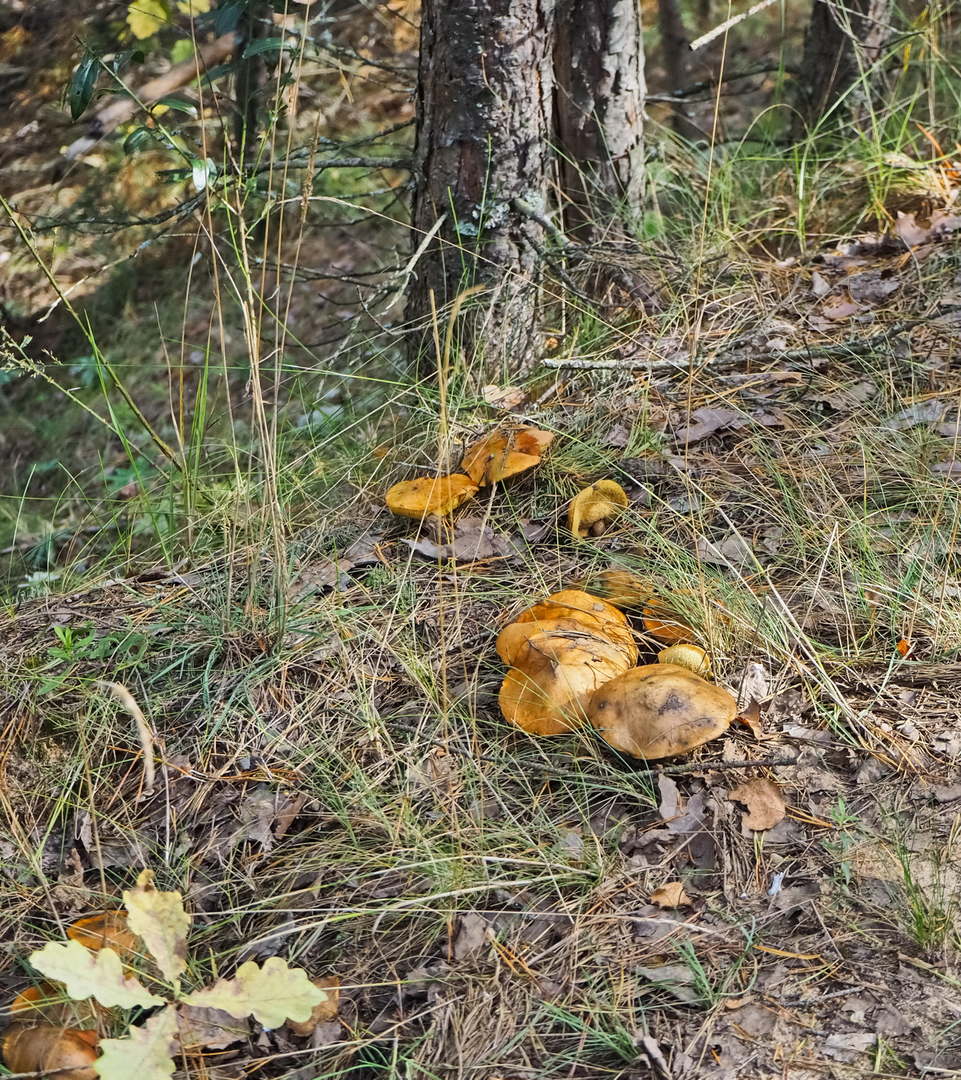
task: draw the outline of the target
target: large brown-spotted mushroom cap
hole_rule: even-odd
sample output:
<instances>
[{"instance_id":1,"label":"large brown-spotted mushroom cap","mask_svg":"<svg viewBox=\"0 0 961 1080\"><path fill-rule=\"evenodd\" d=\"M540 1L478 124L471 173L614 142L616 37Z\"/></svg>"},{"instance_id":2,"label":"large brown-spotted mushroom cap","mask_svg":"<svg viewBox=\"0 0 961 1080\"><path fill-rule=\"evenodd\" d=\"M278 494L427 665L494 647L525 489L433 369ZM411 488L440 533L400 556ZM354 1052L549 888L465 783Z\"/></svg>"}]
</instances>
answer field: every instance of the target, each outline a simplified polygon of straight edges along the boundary
<instances>
[{"instance_id":1,"label":"large brown-spotted mushroom cap","mask_svg":"<svg viewBox=\"0 0 961 1080\"><path fill-rule=\"evenodd\" d=\"M515 622L504 628L497 638L496 649L501 660L506 664L516 666L522 656L526 655L530 648L529 642L535 638L542 639L555 637L564 642L571 642L582 645L592 645L598 642L603 646L610 645L628 660L625 669L636 664L638 655L637 648L632 631L628 627L615 624L593 627L576 618L559 618L533 622Z\"/></svg>"},{"instance_id":2,"label":"large brown-spotted mushroom cap","mask_svg":"<svg viewBox=\"0 0 961 1080\"><path fill-rule=\"evenodd\" d=\"M584 725L586 706L597 689L608 680L628 670L636 661L636 648L628 631L616 627L626 639L616 642L594 634L574 620L556 620L569 625L553 625L549 630L539 631L529 624L514 624L504 630L498 640L498 652L512 665L501 687L499 701L504 718L532 734L547 735L565 733Z\"/></svg>"},{"instance_id":3,"label":"large brown-spotted mushroom cap","mask_svg":"<svg viewBox=\"0 0 961 1080\"><path fill-rule=\"evenodd\" d=\"M442 517L450 513L478 491L478 485L467 476L455 474L436 478L424 477L395 484L386 492L386 502L389 509L395 514L420 520L428 516Z\"/></svg>"},{"instance_id":4,"label":"large brown-spotted mushroom cap","mask_svg":"<svg viewBox=\"0 0 961 1080\"><path fill-rule=\"evenodd\" d=\"M588 706L587 713L592 725L613 749L637 758L656 760L685 753L722 734L736 716L737 706L732 695L683 667L659 663L635 668L608 681L596 691Z\"/></svg>"},{"instance_id":5,"label":"large brown-spotted mushroom cap","mask_svg":"<svg viewBox=\"0 0 961 1080\"><path fill-rule=\"evenodd\" d=\"M549 619L568 618L577 619L590 626L617 625L627 627L628 620L624 613L604 600L578 589L568 589L550 595L540 602L517 616L515 623L542 622Z\"/></svg>"}]
</instances>

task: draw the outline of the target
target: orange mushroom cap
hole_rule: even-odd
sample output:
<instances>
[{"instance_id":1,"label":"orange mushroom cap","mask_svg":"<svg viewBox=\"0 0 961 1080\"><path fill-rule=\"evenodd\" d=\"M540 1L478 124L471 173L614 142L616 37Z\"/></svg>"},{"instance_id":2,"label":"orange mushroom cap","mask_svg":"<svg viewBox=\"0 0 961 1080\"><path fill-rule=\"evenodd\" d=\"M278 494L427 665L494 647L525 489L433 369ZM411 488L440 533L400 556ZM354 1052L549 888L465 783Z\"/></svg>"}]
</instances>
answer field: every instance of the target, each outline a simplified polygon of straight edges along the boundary
<instances>
[{"instance_id":1,"label":"orange mushroom cap","mask_svg":"<svg viewBox=\"0 0 961 1080\"><path fill-rule=\"evenodd\" d=\"M478 486L470 477L459 474L434 478L424 477L395 484L386 492L386 505L395 514L420 520L427 516L442 517L450 513L478 491Z\"/></svg>"}]
</instances>

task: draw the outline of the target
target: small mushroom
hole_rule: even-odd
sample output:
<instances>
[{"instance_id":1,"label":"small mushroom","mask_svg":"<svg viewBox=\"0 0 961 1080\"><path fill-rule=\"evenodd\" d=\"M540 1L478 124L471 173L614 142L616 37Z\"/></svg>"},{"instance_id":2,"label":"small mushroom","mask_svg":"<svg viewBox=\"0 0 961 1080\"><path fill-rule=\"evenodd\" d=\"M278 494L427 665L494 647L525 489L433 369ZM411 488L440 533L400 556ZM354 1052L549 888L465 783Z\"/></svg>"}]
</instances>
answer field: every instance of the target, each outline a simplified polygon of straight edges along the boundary
<instances>
[{"instance_id":1,"label":"small mushroom","mask_svg":"<svg viewBox=\"0 0 961 1080\"><path fill-rule=\"evenodd\" d=\"M503 480L532 468L540 462L541 452L553 439L553 433L530 427L523 427L511 432L496 430L469 448L462 462L462 469L477 484L481 487Z\"/></svg>"},{"instance_id":2,"label":"small mushroom","mask_svg":"<svg viewBox=\"0 0 961 1080\"><path fill-rule=\"evenodd\" d=\"M424 477L395 484L386 493L386 504L394 514L419 520L429 517L443 517L450 513L478 491L478 486L470 477L459 474L434 478Z\"/></svg>"},{"instance_id":3,"label":"small mushroom","mask_svg":"<svg viewBox=\"0 0 961 1080\"><path fill-rule=\"evenodd\" d=\"M583 538L602 535L628 506L628 498L622 487L613 480L602 480L583 490L570 502L568 513L568 525L574 535Z\"/></svg>"},{"instance_id":4,"label":"small mushroom","mask_svg":"<svg viewBox=\"0 0 961 1080\"><path fill-rule=\"evenodd\" d=\"M657 662L661 664L670 664L687 668L697 675L704 676L710 674L711 668L710 661L704 649L692 644L676 644L658 652Z\"/></svg>"},{"instance_id":5,"label":"small mushroom","mask_svg":"<svg viewBox=\"0 0 961 1080\"><path fill-rule=\"evenodd\" d=\"M500 707L505 719L531 734L550 735L569 732L585 725L587 706L595 692L608 680L630 669L637 655L632 639L628 645L606 640L590 632L575 621L575 629L561 628L531 633L532 624L514 624L504 630L498 640L499 653L505 644L502 656L510 656L512 665L502 685L499 696ZM505 633L527 630L527 636L509 642L510 647L506 648Z\"/></svg>"},{"instance_id":6,"label":"small mushroom","mask_svg":"<svg viewBox=\"0 0 961 1080\"><path fill-rule=\"evenodd\" d=\"M724 733L737 714L737 706L734 697L725 690L710 683L686 668L671 664L658 663L632 669L608 681L595 692L587 708L588 719L604 740L615 750L644 760L656 760L685 753Z\"/></svg>"}]
</instances>

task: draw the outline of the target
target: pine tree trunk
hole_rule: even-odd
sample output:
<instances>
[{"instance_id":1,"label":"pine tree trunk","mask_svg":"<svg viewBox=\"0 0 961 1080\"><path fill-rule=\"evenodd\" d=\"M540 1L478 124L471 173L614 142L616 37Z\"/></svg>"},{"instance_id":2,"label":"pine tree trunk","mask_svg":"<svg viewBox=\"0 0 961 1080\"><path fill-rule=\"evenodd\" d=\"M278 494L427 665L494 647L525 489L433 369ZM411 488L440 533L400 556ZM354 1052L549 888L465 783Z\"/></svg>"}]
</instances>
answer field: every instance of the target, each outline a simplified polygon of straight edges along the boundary
<instances>
[{"instance_id":1,"label":"pine tree trunk","mask_svg":"<svg viewBox=\"0 0 961 1080\"><path fill-rule=\"evenodd\" d=\"M894 0L815 0L805 41L800 80L806 107L801 110L811 125L822 120L831 109L883 55L886 42L890 36ZM871 86L867 83L849 94L850 108L845 107L844 115L857 114Z\"/></svg>"},{"instance_id":2,"label":"pine tree trunk","mask_svg":"<svg viewBox=\"0 0 961 1080\"><path fill-rule=\"evenodd\" d=\"M562 0L557 15L554 67L556 86L556 126L560 155L560 173L563 192L565 229L580 240L589 239L620 215L638 212L643 180L644 61L640 9L638 0Z\"/></svg>"},{"instance_id":3,"label":"pine tree trunk","mask_svg":"<svg viewBox=\"0 0 961 1080\"><path fill-rule=\"evenodd\" d=\"M446 220L416 264L407 297L407 318L413 325L412 338L423 359L431 339L431 293L442 321L445 309L465 288L482 283L490 289L460 316L459 337L473 357L480 357L488 367L501 362L516 370L531 361L537 351L538 259L535 247L543 232L535 220L518 209L519 203L542 213L547 204L552 116L551 48L555 0L425 0L423 7L417 112L418 125L414 161L416 184L413 210L414 250L444 214Z\"/></svg>"}]
</instances>

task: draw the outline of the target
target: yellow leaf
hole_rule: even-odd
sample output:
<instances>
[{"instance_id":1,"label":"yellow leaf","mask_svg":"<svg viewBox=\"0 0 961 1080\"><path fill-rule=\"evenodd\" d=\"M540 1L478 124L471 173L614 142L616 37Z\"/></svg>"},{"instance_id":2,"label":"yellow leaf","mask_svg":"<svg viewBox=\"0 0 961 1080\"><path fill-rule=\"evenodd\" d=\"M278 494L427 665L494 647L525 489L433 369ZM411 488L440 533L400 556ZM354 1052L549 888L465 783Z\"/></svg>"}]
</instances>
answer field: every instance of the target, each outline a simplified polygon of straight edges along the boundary
<instances>
[{"instance_id":1,"label":"yellow leaf","mask_svg":"<svg viewBox=\"0 0 961 1080\"><path fill-rule=\"evenodd\" d=\"M180 892L160 892L153 884L154 873L150 870L143 870L139 876L136 889L124 891L123 897L128 913L127 923L130 930L141 938L166 979L175 984L186 968L187 936L191 917L185 913Z\"/></svg>"},{"instance_id":2,"label":"yellow leaf","mask_svg":"<svg viewBox=\"0 0 961 1080\"><path fill-rule=\"evenodd\" d=\"M150 993L134 978L125 979L122 964L117 953L107 947L93 954L76 940L64 944L52 942L30 956L30 962L36 969L49 978L65 983L70 997L78 1001L93 996L104 1006L118 1006L122 1008L149 1007L164 1004L164 999Z\"/></svg>"},{"instance_id":3,"label":"yellow leaf","mask_svg":"<svg viewBox=\"0 0 961 1080\"><path fill-rule=\"evenodd\" d=\"M339 1005L339 996L340 978L336 976L323 976L312 980L313 984L325 992L326 998L313 1007L310 1017L304 1023L287 1018L286 1027L294 1034L301 1037L310 1036L318 1025L322 1023L328 1023L336 1019Z\"/></svg>"},{"instance_id":4,"label":"yellow leaf","mask_svg":"<svg viewBox=\"0 0 961 1080\"><path fill-rule=\"evenodd\" d=\"M327 999L328 994L310 982L304 970L289 968L282 958L270 956L260 968L253 960L240 965L233 979L220 979L213 986L194 992L180 1000L189 1004L220 1009L237 1018L253 1015L256 1020L267 1028L278 1028L288 1019L305 1023L310 1017L314 1007Z\"/></svg>"},{"instance_id":5,"label":"yellow leaf","mask_svg":"<svg viewBox=\"0 0 961 1080\"><path fill-rule=\"evenodd\" d=\"M172 1055L177 1049L178 1022L174 1008L168 1005L163 1011L149 1018L143 1027L131 1026L128 1030L128 1037L121 1039L105 1039L100 1042L102 1053L95 1066L101 1080L166 1080L176 1071Z\"/></svg>"},{"instance_id":6,"label":"yellow leaf","mask_svg":"<svg viewBox=\"0 0 961 1080\"><path fill-rule=\"evenodd\" d=\"M180 13L192 17L206 13L210 10L210 5L209 0L177 0L177 8Z\"/></svg>"},{"instance_id":7,"label":"yellow leaf","mask_svg":"<svg viewBox=\"0 0 961 1080\"><path fill-rule=\"evenodd\" d=\"M570 504L568 515L569 527L576 536L584 538L590 535L598 536L604 533L628 505L627 495L619 484L611 480L603 480L579 492Z\"/></svg>"},{"instance_id":8,"label":"yellow leaf","mask_svg":"<svg viewBox=\"0 0 961 1080\"><path fill-rule=\"evenodd\" d=\"M139 41L151 37L166 25L168 20L168 13L166 7L158 0L137 0L128 7L127 23L131 31Z\"/></svg>"}]
</instances>

